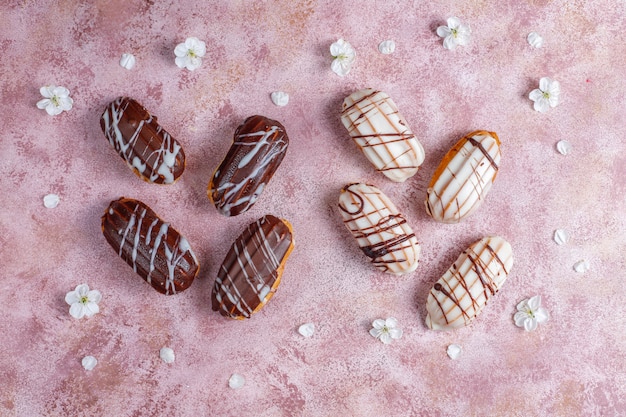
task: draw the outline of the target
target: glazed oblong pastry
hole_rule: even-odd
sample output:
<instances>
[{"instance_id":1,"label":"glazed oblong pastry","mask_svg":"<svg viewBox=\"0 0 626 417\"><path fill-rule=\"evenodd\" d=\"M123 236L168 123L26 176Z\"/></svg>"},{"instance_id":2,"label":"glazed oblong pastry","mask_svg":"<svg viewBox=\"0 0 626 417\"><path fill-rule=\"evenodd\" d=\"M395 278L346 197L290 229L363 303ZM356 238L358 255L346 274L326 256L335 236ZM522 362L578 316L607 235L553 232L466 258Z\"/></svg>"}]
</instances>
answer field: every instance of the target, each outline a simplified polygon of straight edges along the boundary
<instances>
[{"instance_id":1,"label":"glazed oblong pastry","mask_svg":"<svg viewBox=\"0 0 626 417\"><path fill-rule=\"evenodd\" d=\"M490 190L498 172L501 156L499 139L495 132L475 131L461 138L444 157L433 176L427 190L426 211L435 220L446 223L457 223L475 211L481 204Z\"/></svg>"},{"instance_id":2,"label":"glazed oblong pastry","mask_svg":"<svg viewBox=\"0 0 626 417\"><path fill-rule=\"evenodd\" d=\"M360 183L354 183L343 188L339 198L339 206L345 225L355 238L363 252L368 256L375 267L382 271L398 275L409 273L417 269L420 252L420 246L416 237L404 216L399 211L390 199L380 190L376 186Z\"/></svg>"},{"instance_id":3,"label":"glazed oblong pastry","mask_svg":"<svg viewBox=\"0 0 626 417\"><path fill-rule=\"evenodd\" d=\"M344 99L342 109L341 119L353 140L376 169L395 182L402 182L414 175L424 160L425 154L422 146L405 121L392 99L384 92L371 89L364 89L353 93Z\"/></svg>"},{"instance_id":4,"label":"glazed oblong pastry","mask_svg":"<svg viewBox=\"0 0 626 417\"><path fill-rule=\"evenodd\" d=\"M125 198L121 198L111 202L102 218L102 231L105 238L122 259L130 265L134 271L159 292L166 295L172 295L187 289L192 283L199 270L199 264L187 240L177 231L167 223L162 220L145 204L136 200Z\"/></svg>"},{"instance_id":5,"label":"glazed oblong pastry","mask_svg":"<svg viewBox=\"0 0 626 417\"><path fill-rule=\"evenodd\" d=\"M185 166L185 155L181 145L166 131L158 124L156 116L152 116L141 104L131 98L125 97L119 97L108 105L101 117L100 124L107 140L135 173L146 182L160 184L170 184L175 182L183 173Z\"/></svg>"},{"instance_id":6,"label":"glazed oblong pastry","mask_svg":"<svg viewBox=\"0 0 626 417\"><path fill-rule=\"evenodd\" d=\"M248 118L236 130L233 143L226 156L214 173L208 187L208 196L220 213L229 216L235 216L246 211L254 205L284 158L289 142L285 129L281 123L262 116L255 115Z\"/></svg>"},{"instance_id":7,"label":"glazed oblong pastry","mask_svg":"<svg viewBox=\"0 0 626 417\"><path fill-rule=\"evenodd\" d=\"M463 252L454 263L434 285L429 293L426 305L427 310L426 325L432 330L448 330L462 327L468 325L483 309L489 300L500 290L510 271L513 263L512 250L511 245L499 236L484 238L476 242Z\"/></svg>"},{"instance_id":8,"label":"glazed oblong pastry","mask_svg":"<svg viewBox=\"0 0 626 417\"><path fill-rule=\"evenodd\" d=\"M227 317L238 319L248 318L263 307L273 295L279 285L285 264L294 246L293 230L290 223L271 215L266 215L248 226L233 244L219 270L212 294L212 309Z\"/></svg>"}]
</instances>

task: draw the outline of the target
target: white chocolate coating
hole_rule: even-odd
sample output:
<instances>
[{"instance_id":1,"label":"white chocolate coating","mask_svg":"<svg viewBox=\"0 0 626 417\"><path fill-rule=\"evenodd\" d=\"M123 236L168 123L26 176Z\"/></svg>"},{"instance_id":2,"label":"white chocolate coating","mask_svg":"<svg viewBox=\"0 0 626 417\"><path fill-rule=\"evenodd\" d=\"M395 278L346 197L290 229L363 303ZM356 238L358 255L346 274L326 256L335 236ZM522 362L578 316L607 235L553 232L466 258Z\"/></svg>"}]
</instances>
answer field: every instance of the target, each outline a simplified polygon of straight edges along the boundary
<instances>
[{"instance_id":1,"label":"white chocolate coating","mask_svg":"<svg viewBox=\"0 0 626 417\"><path fill-rule=\"evenodd\" d=\"M501 157L499 140L495 132L477 131L465 136L446 154L436 171L427 190L426 211L435 220L446 223L457 223L477 209L487 195L498 172Z\"/></svg>"},{"instance_id":2,"label":"white chocolate coating","mask_svg":"<svg viewBox=\"0 0 626 417\"><path fill-rule=\"evenodd\" d=\"M386 93L370 89L363 89L352 94L344 99L341 118L344 125L355 142L375 168L393 181L402 182L414 175L418 170L425 158L424 149L404 120L393 100Z\"/></svg>"},{"instance_id":3,"label":"white chocolate coating","mask_svg":"<svg viewBox=\"0 0 626 417\"><path fill-rule=\"evenodd\" d=\"M406 220L387 196L374 186L361 183L349 185L343 189L339 198L339 206L345 225L355 238L363 251L371 260L375 267L385 272L398 275L410 273L417 268L420 252L420 247L416 237Z\"/></svg>"},{"instance_id":4,"label":"white chocolate coating","mask_svg":"<svg viewBox=\"0 0 626 417\"><path fill-rule=\"evenodd\" d=\"M429 293L426 305L427 310L426 325L432 330L448 330L462 327L467 325L480 313L491 297L497 293L504 283L513 264L512 249L510 244L500 237L486 237L471 245L468 249L464 251L454 263L434 285Z\"/></svg>"}]
</instances>

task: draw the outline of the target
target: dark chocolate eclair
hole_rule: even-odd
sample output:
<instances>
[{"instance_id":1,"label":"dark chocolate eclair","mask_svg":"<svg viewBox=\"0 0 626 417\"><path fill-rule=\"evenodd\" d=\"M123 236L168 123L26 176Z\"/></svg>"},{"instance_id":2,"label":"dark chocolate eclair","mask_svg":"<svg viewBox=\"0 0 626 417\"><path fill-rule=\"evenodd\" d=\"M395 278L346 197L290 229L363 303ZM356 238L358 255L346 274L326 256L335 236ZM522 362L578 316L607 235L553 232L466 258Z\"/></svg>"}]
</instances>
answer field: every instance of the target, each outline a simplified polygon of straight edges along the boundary
<instances>
[{"instance_id":1,"label":"dark chocolate eclair","mask_svg":"<svg viewBox=\"0 0 626 417\"><path fill-rule=\"evenodd\" d=\"M233 143L226 156L214 173L208 187L208 196L220 213L229 216L235 216L244 212L254 205L285 156L289 141L285 129L281 123L262 116L255 115L248 118L236 130Z\"/></svg>"},{"instance_id":2,"label":"dark chocolate eclair","mask_svg":"<svg viewBox=\"0 0 626 417\"><path fill-rule=\"evenodd\" d=\"M102 231L105 238L122 259L126 261L133 269L139 275L157 291L166 295L178 293L188 288L192 283L199 270L199 264L187 240L167 223L163 221L145 204L136 200L125 198L121 198L111 202L102 218Z\"/></svg>"},{"instance_id":3,"label":"dark chocolate eclair","mask_svg":"<svg viewBox=\"0 0 626 417\"><path fill-rule=\"evenodd\" d=\"M119 97L108 105L101 117L100 123L105 136L109 142L128 165L138 176L147 182L161 184L170 184L176 181L184 171L185 165L185 156L181 145L167 132L158 124L156 116L152 116L144 107L132 98L124 97Z\"/></svg>"},{"instance_id":4,"label":"dark chocolate eclair","mask_svg":"<svg viewBox=\"0 0 626 417\"><path fill-rule=\"evenodd\" d=\"M273 295L279 285L284 266L294 246L293 231L290 223L271 215L266 215L248 226L233 244L219 270L212 294L212 309L224 316L239 319L248 318L263 307Z\"/></svg>"}]
</instances>

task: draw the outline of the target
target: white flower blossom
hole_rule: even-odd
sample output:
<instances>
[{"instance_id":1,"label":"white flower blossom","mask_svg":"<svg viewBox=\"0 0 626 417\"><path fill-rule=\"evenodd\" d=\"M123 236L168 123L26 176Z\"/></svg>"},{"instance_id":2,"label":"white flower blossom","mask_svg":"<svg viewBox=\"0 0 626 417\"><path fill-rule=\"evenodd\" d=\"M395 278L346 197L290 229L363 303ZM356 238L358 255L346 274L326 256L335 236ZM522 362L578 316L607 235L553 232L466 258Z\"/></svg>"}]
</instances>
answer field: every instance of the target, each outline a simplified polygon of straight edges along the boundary
<instances>
[{"instance_id":1,"label":"white flower blossom","mask_svg":"<svg viewBox=\"0 0 626 417\"><path fill-rule=\"evenodd\" d=\"M398 326L398 321L392 317L385 320L381 319L376 319L372 324L373 328L369 332L372 336L378 339L385 344L389 344L395 339L401 339L403 332Z\"/></svg>"},{"instance_id":2,"label":"white flower blossom","mask_svg":"<svg viewBox=\"0 0 626 417\"><path fill-rule=\"evenodd\" d=\"M331 68L333 72L342 77L348 74L354 61L356 56L356 52L350 44L343 39L339 39L330 46L330 50L333 60L331 64Z\"/></svg>"},{"instance_id":3,"label":"white flower blossom","mask_svg":"<svg viewBox=\"0 0 626 417\"><path fill-rule=\"evenodd\" d=\"M438 36L444 38L443 44L444 48L451 50L455 49L457 45L466 45L469 43L471 32L469 25L463 23L456 17L451 17L447 19L447 26L439 26L436 31Z\"/></svg>"},{"instance_id":4,"label":"white flower blossom","mask_svg":"<svg viewBox=\"0 0 626 417\"><path fill-rule=\"evenodd\" d=\"M66 303L70 305L70 315L77 319L84 317L82 316L90 317L98 313L99 309L98 303L101 301L101 295L99 291L95 290L89 290L88 284L81 284L76 287L75 290L67 293L65 299Z\"/></svg>"},{"instance_id":5,"label":"white flower blossom","mask_svg":"<svg viewBox=\"0 0 626 417\"><path fill-rule=\"evenodd\" d=\"M534 110L544 113L548 111L550 107L555 107L559 104L560 86L559 82L548 77L544 77L540 79L539 88L531 91L529 97L534 103Z\"/></svg>"},{"instance_id":6,"label":"white flower blossom","mask_svg":"<svg viewBox=\"0 0 626 417\"><path fill-rule=\"evenodd\" d=\"M201 58L205 56L206 52L206 44L195 37L188 37L184 43L181 43L176 46L174 52L176 56L175 61L176 65L180 68L185 68L188 70L192 71L200 67L201 63Z\"/></svg>"},{"instance_id":7,"label":"white flower blossom","mask_svg":"<svg viewBox=\"0 0 626 417\"><path fill-rule=\"evenodd\" d=\"M517 305L517 311L514 316L514 321L517 327L522 327L527 331L533 331L537 328L539 324L546 322L549 318L547 310L541 306L541 296L538 295L522 301Z\"/></svg>"},{"instance_id":8,"label":"white flower blossom","mask_svg":"<svg viewBox=\"0 0 626 417\"><path fill-rule=\"evenodd\" d=\"M54 85L40 87L40 93L45 98L37 102L37 107L40 109L45 109L48 114L52 116L58 115L64 111L70 111L73 105L73 101L67 88L63 87L58 87Z\"/></svg>"}]
</instances>

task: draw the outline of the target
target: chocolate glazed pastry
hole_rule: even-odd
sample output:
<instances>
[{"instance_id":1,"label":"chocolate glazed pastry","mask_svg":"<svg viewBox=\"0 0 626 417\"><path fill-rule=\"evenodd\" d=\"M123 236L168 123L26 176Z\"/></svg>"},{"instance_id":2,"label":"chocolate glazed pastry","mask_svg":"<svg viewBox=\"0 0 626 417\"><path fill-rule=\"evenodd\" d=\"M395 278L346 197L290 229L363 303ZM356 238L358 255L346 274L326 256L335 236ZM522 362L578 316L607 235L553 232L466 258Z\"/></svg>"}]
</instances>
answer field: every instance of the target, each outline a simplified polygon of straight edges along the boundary
<instances>
[{"instance_id":1,"label":"chocolate glazed pastry","mask_svg":"<svg viewBox=\"0 0 626 417\"><path fill-rule=\"evenodd\" d=\"M246 211L254 205L285 156L289 141L285 129L281 123L262 116L255 115L248 118L236 130L233 143L226 156L215 172L208 186L208 196L220 213L229 216L235 216Z\"/></svg>"},{"instance_id":2,"label":"chocolate glazed pastry","mask_svg":"<svg viewBox=\"0 0 626 417\"><path fill-rule=\"evenodd\" d=\"M188 288L192 283L199 270L199 264L187 240L168 224L162 221L150 208L140 201L124 198L111 202L102 218L102 231L105 238L117 253L132 267L134 271L150 284L155 290L166 295L178 293Z\"/></svg>"},{"instance_id":3,"label":"chocolate glazed pastry","mask_svg":"<svg viewBox=\"0 0 626 417\"><path fill-rule=\"evenodd\" d=\"M126 97L119 97L108 105L101 117L100 123L105 136L109 142L135 173L146 182L161 184L170 184L176 181L184 171L185 165L185 156L181 145L167 132L158 124L156 116L152 116L143 106L133 99Z\"/></svg>"},{"instance_id":4,"label":"chocolate glazed pastry","mask_svg":"<svg viewBox=\"0 0 626 417\"><path fill-rule=\"evenodd\" d=\"M239 319L248 318L263 307L273 295L279 285L284 266L294 246L293 231L290 223L271 215L266 215L248 226L233 244L219 270L212 294L212 309L224 316Z\"/></svg>"}]
</instances>

